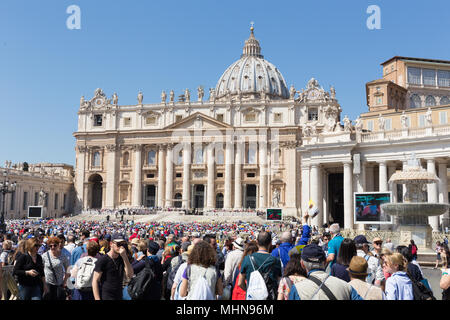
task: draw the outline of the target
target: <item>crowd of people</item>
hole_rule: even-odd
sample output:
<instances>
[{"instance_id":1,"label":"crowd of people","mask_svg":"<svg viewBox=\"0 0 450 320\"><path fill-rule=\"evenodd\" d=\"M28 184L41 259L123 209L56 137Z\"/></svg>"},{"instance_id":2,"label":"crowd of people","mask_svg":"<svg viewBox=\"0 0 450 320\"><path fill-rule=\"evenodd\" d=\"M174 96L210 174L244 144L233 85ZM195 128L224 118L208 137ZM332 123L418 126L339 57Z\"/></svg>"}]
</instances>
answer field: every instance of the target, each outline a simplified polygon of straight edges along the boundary
<instances>
[{"instance_id":1,"label":"crowd of people","mask_svg":"<svg viewBox=\"0 0 450 320\"><path fill-rule=\"evenodd\" d=\"M13 220L8 221L6 234L1 237L0 272L0 284L3 299L40 300L221 300L427 300L435 298L417 260L417 247L413 242L408 246L394 246L389 239L374 238L369 242L363 234L350 239L341 236L339 224L333 224L320 234L309 225L310 217L306 212L300 223L257 224L253 223L150 223L54 220L50 221ZM440 284L443 299L449 299L450 276L447 262L450 255L447 243L439 243L440 262L445 259Z\"/></svg>"}]
</instances>

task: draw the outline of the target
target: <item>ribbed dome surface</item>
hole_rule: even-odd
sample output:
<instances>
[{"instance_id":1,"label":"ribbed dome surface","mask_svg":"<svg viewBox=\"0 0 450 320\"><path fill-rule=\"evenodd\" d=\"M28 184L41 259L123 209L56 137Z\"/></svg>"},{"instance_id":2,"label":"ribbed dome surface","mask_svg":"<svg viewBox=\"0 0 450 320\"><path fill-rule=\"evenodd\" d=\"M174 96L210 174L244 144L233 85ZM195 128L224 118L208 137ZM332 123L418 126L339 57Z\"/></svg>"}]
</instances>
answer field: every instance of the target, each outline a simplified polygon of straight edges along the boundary
<instances>
[{"instance_id":1,"label":"ribbed dome surface","mask_svg":"<svg viewBox=\"0 0 450 320\"><path fill-rule=\"evenodd\" d=\"M258 40L254 38L253 29L250 37L245 43L242 54L240 59L227 68L219 80L216 86L216 94L219 98L229 93L233 95L238 94L239 89L243 96L247 94L252 94L264 92L269 98L280 98L289 99L289 93L285 80L280 72L274 65L263 58Z\"/></svg>"}]
</instances>

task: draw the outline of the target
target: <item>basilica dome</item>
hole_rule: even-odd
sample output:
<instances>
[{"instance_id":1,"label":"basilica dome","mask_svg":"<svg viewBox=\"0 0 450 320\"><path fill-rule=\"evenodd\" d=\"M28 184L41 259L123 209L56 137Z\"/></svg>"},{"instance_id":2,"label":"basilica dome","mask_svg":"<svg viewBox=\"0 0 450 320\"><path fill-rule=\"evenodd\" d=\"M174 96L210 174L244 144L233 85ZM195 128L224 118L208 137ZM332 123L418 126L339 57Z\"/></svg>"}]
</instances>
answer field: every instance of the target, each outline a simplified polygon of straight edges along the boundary
<instances>
[{"instance_id":1,"label":"basilica dome","mask_svg":"<svg viewBox=\"0 0 450 320\"><path fill-rule=\"evenodd\" d=\"M262 91L270 99L289 99L289 91L282 75L276 66L264 59L263 55L261 55L261 48L258 40L255 38L252 26L250 38L245 41L242 55L240 59L229 66L220 78L216 86L215 92L218 99L228 96L228 94L233 96L241 94L245 98L255 98L260 96Z\"/></svg>"}]
</instances>

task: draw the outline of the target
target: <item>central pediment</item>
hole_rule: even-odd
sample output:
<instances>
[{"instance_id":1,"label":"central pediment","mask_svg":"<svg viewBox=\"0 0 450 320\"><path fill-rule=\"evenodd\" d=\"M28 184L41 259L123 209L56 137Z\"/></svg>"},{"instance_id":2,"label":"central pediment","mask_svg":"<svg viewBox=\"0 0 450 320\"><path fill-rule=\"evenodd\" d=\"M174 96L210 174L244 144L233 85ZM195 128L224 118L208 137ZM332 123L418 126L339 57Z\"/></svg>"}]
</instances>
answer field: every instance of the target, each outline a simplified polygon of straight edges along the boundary
<instances>
[{"instance_id":1,"label":"central pediment","mask_svg":"<svg viewBox=\"0 0 450 320\"><path fill-rule=\"evenodd\" d=\"M169 130L221 130L233 128L233 127L225 123L218 120L205 115L199 112L197 112L183 119L164 128L164 129Z\"/></svg>"}]
</instances>

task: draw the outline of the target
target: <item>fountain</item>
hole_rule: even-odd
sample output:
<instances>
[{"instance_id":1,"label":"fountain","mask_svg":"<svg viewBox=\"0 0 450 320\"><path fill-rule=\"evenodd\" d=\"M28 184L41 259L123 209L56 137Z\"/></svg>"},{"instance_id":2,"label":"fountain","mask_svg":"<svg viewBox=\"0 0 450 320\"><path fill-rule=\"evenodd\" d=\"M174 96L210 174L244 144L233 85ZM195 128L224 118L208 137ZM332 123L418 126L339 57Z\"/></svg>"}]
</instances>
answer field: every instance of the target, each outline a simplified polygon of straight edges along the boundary
<instances>
[{"instance_id":1,"label":"fountain","mask_svg":"<svg viewBox=\"0 0 450 320\"><path fill-rule=\"evenodd\" d=\"M403 203L389 203L381 205L381 209L386 213L395 217L395 231L400 233L400 238L399 245L409 245L412 238L422 253L432 253L432 229L428 222L428 218L432 216L438 216L445 213L450 207L449 204L424 202L426 198L426 184L435 183L439 181L438 177L422 168L419 161L413 153L409 159L403 171L394 173L390 178L389 183L402 184L406 185L406 192L404 196Z\"/></svg>"}]
</instances>

